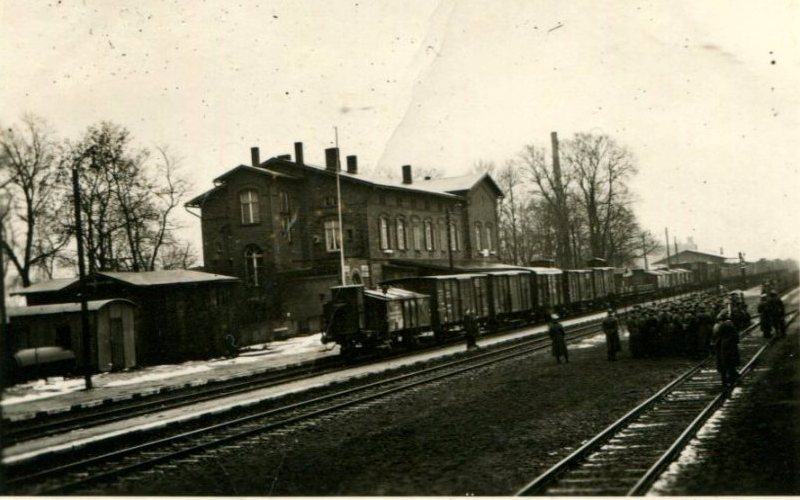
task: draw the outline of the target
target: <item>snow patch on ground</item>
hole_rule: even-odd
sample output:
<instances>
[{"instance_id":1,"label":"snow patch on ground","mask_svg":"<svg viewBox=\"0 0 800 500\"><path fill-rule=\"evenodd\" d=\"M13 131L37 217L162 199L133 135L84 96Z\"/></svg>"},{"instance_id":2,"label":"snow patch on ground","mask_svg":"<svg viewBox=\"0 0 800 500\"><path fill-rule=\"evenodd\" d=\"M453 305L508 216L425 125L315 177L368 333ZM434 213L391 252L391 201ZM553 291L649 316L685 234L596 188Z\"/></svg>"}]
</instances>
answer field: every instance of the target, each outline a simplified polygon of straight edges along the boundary
<instances>
[{"instance_id":1,"label":"snow patch on ground","mask_svg":"<svg viewBox=\"0 0 800 500\"><path fill-rule=\"evenodd\" d=\"M91 377L95 388L115 387L152 382L203 373L205 378L210 378L217 374L224 374L235 370L235 366L250 365L280 356L303 355L328 352L332 349L321 343L321 333L243 347L238 357L230 359L222 358L207 360L190 361L175 365L161 365L126 371L96 374ZM6 389L3 394L2 405L7 406L41 399L78 391L84 389L84 380L80 377L65 378L61 377L50 377L45 380L41 379L15 385Z\"/></svg>"}]
</instances>

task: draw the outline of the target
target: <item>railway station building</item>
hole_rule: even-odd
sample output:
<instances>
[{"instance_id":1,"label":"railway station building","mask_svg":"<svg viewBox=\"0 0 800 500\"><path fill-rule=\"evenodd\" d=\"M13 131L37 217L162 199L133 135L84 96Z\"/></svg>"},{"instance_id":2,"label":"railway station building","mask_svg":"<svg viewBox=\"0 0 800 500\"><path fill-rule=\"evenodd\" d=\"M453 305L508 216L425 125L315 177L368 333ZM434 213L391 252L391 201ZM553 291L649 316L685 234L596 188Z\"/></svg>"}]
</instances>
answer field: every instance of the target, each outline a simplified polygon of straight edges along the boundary
<instances>
[{"instance_id":1,"label":"railway station building","mask_svg":"<svg viewBox=\"0 0 800 500\"><path fill-rule=\"evenodd\" d=\"M186 207L200 210L205 271L242 278L253 317L272 329L285 329L287 333L317 331L322 325L322 303L329 297L329 287L341 284L340 247L344 246L346 283L373 286L386 279L417 275L435 268L441 273L465 267L481 267L498 262L498 201L504 194L488 173L437 179L415 178L411 165L402 166L400 181L374 179L359 173L357 156L347 156L343 170L338 148L325 149L325 166L305 163L302 143L295 143L295 155L279 155L261 162L259 148L251 148L251 164L235 166L215 179L213 188L187 202ZM341 191L342 228L340 232L338 212L337 173Z\"/></svg>"}]
</instances>

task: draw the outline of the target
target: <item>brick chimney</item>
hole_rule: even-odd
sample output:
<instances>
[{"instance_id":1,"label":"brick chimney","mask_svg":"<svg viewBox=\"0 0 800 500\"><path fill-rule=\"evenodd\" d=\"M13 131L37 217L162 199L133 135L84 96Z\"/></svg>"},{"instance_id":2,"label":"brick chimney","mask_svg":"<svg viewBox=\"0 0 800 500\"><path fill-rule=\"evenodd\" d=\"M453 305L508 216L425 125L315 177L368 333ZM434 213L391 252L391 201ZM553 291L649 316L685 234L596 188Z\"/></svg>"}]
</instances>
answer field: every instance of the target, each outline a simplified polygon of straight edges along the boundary
<instances>
[{"instance_id":1,"label":"brick chimney","mask_svg":"<svg viewBox=\"0 0 800 500\"><path fill-rule=\"evenodd\" d=\"M339 152L338 148L334 147L335 148L328 148L325 150L326 164L326 170L336 172L339 167Z\"/></svg>"},{"instance_id":2,"label":"brick chimney","mask_svg":"<svg viewBox=\"0 0 800 500\"><path fill-rule=\"evenodd\" d=\"M259 147L251 147L251 162L253 167L258 167L260 164L260 156Z\"/></svg>"},{"instance_id":3,"label":"brick chimney","mask_svg":"<svg viewBox=\"0 0 800 500\"><path fill-rule=\"evenodd\" d=\"M295 156L295 160L297 164L302 165L304 164L303 145L303 142L295 142L294 144Z\"/></svg>"},{"instance_id":4,"label":"brick chimney","mask_svg":"<svg viewBox=\"0 0 800 500\"><path fill-rule=\"evenodd\" d=\"M356 175L358 173L357 170L357 156L355 155L350 155L346 157L347 163L347 173L350 174Z\"/></svg>"},{"instance_id":5,"label":"brick chimney","mask_svg":"<svg viewBox=\"0 0 800 500\"><path fill-rule=\"evenodd\" d=\"M411 165L405 165L403 166L402 167L402 183L405 184L412 184L412 180Z\"/></svg>"}]
</instances>

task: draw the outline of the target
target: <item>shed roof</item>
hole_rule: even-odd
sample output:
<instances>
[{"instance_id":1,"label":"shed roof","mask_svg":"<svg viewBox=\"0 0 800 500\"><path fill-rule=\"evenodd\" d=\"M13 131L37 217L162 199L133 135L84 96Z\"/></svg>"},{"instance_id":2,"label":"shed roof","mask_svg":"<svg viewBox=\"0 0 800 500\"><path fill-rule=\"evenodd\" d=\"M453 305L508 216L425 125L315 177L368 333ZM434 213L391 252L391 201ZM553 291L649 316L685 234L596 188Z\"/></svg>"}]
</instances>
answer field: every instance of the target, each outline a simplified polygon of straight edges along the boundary
<instances>
[{"instance_id":1,"label":"shed roof","mask_svg":"<svg viewBox=\"0 0 800 500\"><path fill-rule=\"evenodd\" d=\"M70 313L77 313L81 311L81 302L73 302L71 303L63 303L9 308L8 315L10 318L61 314ZM120 298L97 300L87 302L87 307L88 311L97 311L109 304L117 302L136 305L129 300Z\"/></svg>"},{"instance_id":2,"label":"shed roof","mask_svg":"<svg viewBox=\"0 0 800 500\"><path fill-rule=\"evenodd\" d=\"M174 285L207 282L234 282L240 280L234 277L191 270L161 270L159 271L132 272L96 272L95 276L109 278L136 286ZM78 278L59 279L40 282L14 292L10 295L26 295L35 293L60 291L78 282Z\"/></svg>"},{"instance_id":3,"label":"shed roof","mask_svg":"<svg viewBox=\"0 0 800 500\"><path fill-rule=\"evenodd\" d=\"M186 284L204 282L234 282L240 280L234 277L198 271L186 270L166 270L142 272L103 272L98 274L104 276L130 284L138 286L154 286L165 285Z\"/></svg>"},{"instance_id":4,"label":"shed roof","mask_svg":"<svg viewBox=\"0 0 800 500\"><path fill-rule=\"evenodd\" d=\"M34 283L20 290L11 293L11 295L19 295L44 292L53 292L61 290L77 282L79 278L62 278L58 279L55 279Z\"/></svg>"},{"instance_id":5,"label":"shed roof","mask_svg":"<svg viewBox=\"0 0 800 500\"><path fill-rule=\"evenodd\" d=\"M524 268L536 274L546 275L544 274L563 274L562 270L557 268L537 267L528 267Z\"/></svg>"}]
</instances>

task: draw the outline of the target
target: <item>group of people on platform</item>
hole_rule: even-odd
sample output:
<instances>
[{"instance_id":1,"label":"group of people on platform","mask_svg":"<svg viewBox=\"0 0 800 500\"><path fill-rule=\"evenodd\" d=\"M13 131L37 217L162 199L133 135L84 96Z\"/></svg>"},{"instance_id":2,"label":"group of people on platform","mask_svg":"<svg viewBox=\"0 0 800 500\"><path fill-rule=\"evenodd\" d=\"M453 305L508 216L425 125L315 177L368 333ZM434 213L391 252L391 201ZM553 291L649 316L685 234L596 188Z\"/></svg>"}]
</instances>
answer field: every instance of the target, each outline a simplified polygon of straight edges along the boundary
<instances>
[{"instance_id":1,"label":"group of people on platform","mask_svg":"<svg viewBox=\"0 0 800 500\"><path fill-rule=\"evenodd\" d=\"M629 348L633 357L640 358L667 356L686 356L699 359L714 353L723 385L729 387L734 384L738 375L737 369L741 361L739 353L739 333L750 325L751 318L742 294L738 292L727 293L722 288L717 292L697 293L671 301L643 306L635 305L624 317L629 334ZM776 337L786 336L783 303L770 283L765 283L758 309L763 334L765 338L771 337L774 330ZM606 337L607 360L615 362L617 353L621 351L620 333L620 322L612 308L601 324ZM558 363L569 362L565 331L557 315L552 314L548 327L548 332L552 342L552 353Z\"/></svg>"}]
</instances>

